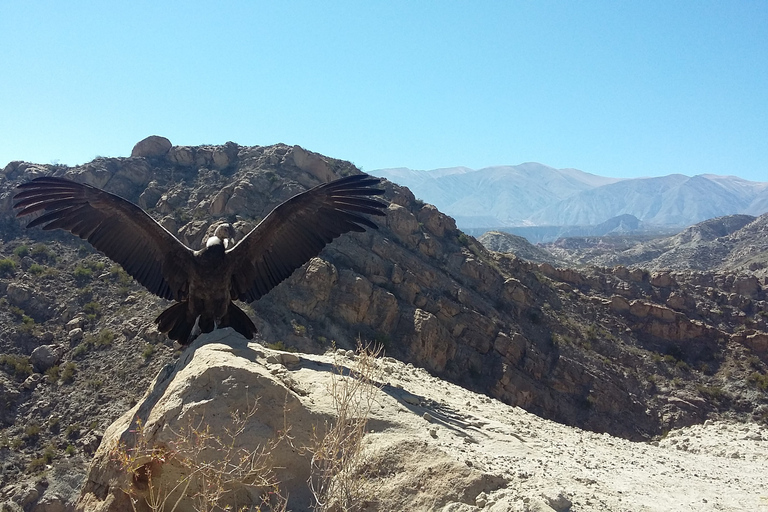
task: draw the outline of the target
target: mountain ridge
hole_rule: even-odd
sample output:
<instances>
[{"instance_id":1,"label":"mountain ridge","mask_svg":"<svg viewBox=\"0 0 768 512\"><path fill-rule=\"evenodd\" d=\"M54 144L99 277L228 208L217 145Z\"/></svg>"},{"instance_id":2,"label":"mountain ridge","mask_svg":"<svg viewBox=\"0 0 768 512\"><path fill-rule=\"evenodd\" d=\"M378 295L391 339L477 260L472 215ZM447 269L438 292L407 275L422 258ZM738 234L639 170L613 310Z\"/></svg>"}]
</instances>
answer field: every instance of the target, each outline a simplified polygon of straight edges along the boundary
<instances>
[{"instance_id":1,"label":"mountain ridge","mask_svg":"<svg viewBox=\"0 0 768 512\"><path fill-rule=\"evenodd\" d=\"M735 214L759 215L768 211L768 182L753 182L731 175L704 174L692 176L670 174L665 176L621 179L599 176L575 169L556 169L533 161L513 166L496 166L473 170L464 167L424 171L418 171L405 168L373 170L372 174L386 178L411 189L417 197L433 204L456 219L459 229L493 229L528 226L594 226L623 215L632 215L649 228L681 228L712 218Z\"/></svg>"}]
</instances>

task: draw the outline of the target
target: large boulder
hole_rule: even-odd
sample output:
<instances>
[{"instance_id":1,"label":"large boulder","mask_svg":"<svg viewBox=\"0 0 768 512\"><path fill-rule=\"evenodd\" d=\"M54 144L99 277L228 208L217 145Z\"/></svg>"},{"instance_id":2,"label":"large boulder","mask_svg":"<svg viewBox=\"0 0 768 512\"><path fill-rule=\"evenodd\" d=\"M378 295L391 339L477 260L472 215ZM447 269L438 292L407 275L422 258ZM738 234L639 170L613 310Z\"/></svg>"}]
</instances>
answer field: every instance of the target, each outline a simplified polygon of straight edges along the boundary
<instances>
[{"instance_id":1,"label":"large boulder","mask_svg":"<svg viewBox=\"0 0 768 512\"><path fill-rule=\"evenodd\" d=\"M172 146L171 142L167 138L155 135L152 135L138 142L133 148L131 153L131 157L163 157L169 152Z\"/></svg>"},{"instance_id":2,"label":"large boulder","mask_svg":"<svg viewBox=\"0 0 768 512\"><path fill-rule=\"evenodd\" d=\"M365 453L345 468L343 485L358 481L356 492L372 501L366 510L415 510L428 503L447 506L452 502L473 505L478 494L499 488L506 480L481 472L441 450L425 428L417 396L399 387L358 385L366 381L339 376L343 374L364 375L378 379L385 373L406 372L405 366L390 359L361 358L344 352L322 356L298 355L266 349L227 328L199 337L176 362L160 372L144 398L105 431L75 509L84 512L150 510L147 500L168 497L166 503L178 503L178 510L200 510L199 498L212 496L202 482L221 488L216 509L231 506L233 510L257 508L278 494L286 497L289 510L310 510L314 493L320 491L339 479L323 480L318 468L328 469L329 458L312 457L339 415L344 415L346 426L368 411L368 424L359 434ZM414 493L409 490L428 477L433 482ZM340 453L342 444L332 444L327 453ZM434 380L421 370L421 379ZM462 436L453 441L463 447ZM371 478L378 483L370 488Z\"/></svg>"}]
</instances>

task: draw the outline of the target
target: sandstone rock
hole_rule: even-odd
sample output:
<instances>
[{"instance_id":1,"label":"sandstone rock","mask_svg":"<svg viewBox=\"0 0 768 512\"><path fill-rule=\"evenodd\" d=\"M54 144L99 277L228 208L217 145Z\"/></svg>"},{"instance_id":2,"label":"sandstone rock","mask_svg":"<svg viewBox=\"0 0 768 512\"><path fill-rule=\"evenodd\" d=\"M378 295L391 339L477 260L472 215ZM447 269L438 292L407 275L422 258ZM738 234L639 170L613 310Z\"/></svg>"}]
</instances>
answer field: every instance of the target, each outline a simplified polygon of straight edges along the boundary
<instances>
[{"instance_id":1,"label":"sandstone rock","mask_svg":"<svg viewBox=\"0 0 768 512\"><path fill-rule=\"evenodd\" d=\"M420 237L416 234L419 229L419 222L413 214L407 209L397 204L391 203L388 207L386 214L386 222L389 229L410 247L416 247Z\"/></svg>"},{"instance_id":2,"label":"sandstone rock","mask_svg":"<svg viewBox=\"0 0 768 512\"><path fill-rule=\"evenodd\" d=\"M409 349L413 357L424 362L427 368L434 371L443 371L448 360L453 357L456 349L454 342L434 315L421 309L415 309L413 313L413 337Z\"/></svg>"},{"instance_id":3,"label":"sandstone rock","mask_svg":"<svg viewBox=\"0 0 768 512\"><path fill-rule=\"evenodd\" d=\"M651 276L650 282L652 286L661 287L671 287L677 284L675 280L672 276L670 272L654 272Z\"/></svg>"},{"instance_id":4,"label":"sandstone rock","mask_svg":"<svg viewBox=\"0 0 768 512\"><path fill-rule=\"evenodd\" d=\"M746 344L752 348L752 350L768 355L768 333L762 332L746 336Z\"/></svg>"},{"instance_id":5,"label":"sandstone rock","mask_svg":"<svg viewBox=\"0 0 768 512\"><path fill-rule=\"evenodd\" d=\"M163 194L161 189L157 181L151 181L147 186L144 191L140 194L138 204L141 208L147 210L155 207Z\"/></svg>"},{"instance_id":6,"label":"sandstone rock","mask_svg":"<svg viewBox=\"0 0 768 512\"><path fill-rule=\"evenodd\" d=\"M457 230L454 219L442 213L434 206L430 204L425 204L417 213L417 219L433 234L438 237L443 237L447 233L451 233Z\"/></svg>"},{"instance_id":7,"label":"sandstone rock","mask_svg":"<svg viewBox=\"0 0 768 512\"><path fill-rule=\"evenodd\" d=\"M337 178L332 172L328 163L321 155L306 150L297 145L292 148L290 157L293 161L294 165L300 169L311 174L317 178L322 182L327 182Z\"/></svg>"},{"instance_id":8,"label":"sandstone rock","mask_svg":"<svg viewBox=\"0 0 768 512\"><path fill-rule=\"evenodd\" d=\"M131 157L160 157L164 156L168 153L172 146L171 142L167 138L154 135L146 138L137 143L132 150Z\"/></svg>"},{"instance_id":9,"label":"sandstone rock","mask_svg":"<svg viewBox=\"0 0 768 512\"><path fill-rule=\"evenodd\" d=\"M180 186L175 186L162 195L158 201L156 208L160 213L169 214L174 212L178 208L185 204L189 195L189 191Z\"/></svg>"},{"instance_id":10,"label":"sandstone rock","mask_svg":"<svg viewBox=\"0 0 768 512\"><path fill-rule=\"evenodd\" d=\"M189 167L195 164L194 150L190 147L186 146L173 146L168 152L166 158L172 163L181 166Z\"/></svg>"},{"instance_id":11,"label":"sandstone rock","mask_svg":"<svg viewBox=\"0 0 768 512\"><path fill-rule=\"evenodd\" d=\"M626 312L630 310L630 304L628 300L618 295L615 295L610 298L610 307L615 311L621 313Z\"/></svg>"}]
</instances>

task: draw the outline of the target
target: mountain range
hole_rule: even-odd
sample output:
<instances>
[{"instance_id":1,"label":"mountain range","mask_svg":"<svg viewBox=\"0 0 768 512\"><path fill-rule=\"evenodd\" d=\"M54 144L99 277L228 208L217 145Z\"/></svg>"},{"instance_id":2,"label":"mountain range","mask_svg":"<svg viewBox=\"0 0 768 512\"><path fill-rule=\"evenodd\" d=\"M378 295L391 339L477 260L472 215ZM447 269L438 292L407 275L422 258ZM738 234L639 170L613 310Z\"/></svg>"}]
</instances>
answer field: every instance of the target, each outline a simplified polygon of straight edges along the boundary
<instances>
[{"instance_id":1,"label":"mountain range","mask_svg":"<svg viewBox=\"0 0 768 512\"><path fill-rule=\"evenodd\" d=\"M410 188L417 197L436 206L456 219L459 228L472 232L502 228L519 228L508 230L534 240L538 235L531 234L531 227L568 227L572 230L605 223L622 225L626 232L628 218L636 217L635 231L681 228L712 218L734 214L759 215L768 211L768 182L752 182L735 176L701 175L690 177L679 174L658 177L623 179L599 176L574 169L558 169L534 162L512 166L497 166L475 170L464 167L445 168L425 171L402 168L374 170L373 174ZM562 236L562 229L556 229L557 236Z\"/></svg>"}]
</instances>

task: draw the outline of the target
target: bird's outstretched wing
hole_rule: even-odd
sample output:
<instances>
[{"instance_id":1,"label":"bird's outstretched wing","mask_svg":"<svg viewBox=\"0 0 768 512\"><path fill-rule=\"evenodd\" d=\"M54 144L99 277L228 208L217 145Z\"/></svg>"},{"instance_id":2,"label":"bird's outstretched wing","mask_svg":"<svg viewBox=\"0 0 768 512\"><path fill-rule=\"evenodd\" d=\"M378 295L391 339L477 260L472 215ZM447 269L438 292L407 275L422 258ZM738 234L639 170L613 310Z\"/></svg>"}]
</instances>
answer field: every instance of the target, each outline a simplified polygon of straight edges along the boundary
<instances>
[{"instance_id":1,"label":"bird's outstretched wing","mask_svg":"<svg viewBox=\"0 0 768 512\"><path fill-rule=\"evenodd\" d=\"M56 177L41 177L20 185L21 191L16 194L14 208L21 208L16 217L40 212L44 213L31 221L26 227L42 226L43 230L64 229L89 242L92 246L123 267L125 271L151 292L163 298L181 300L187 293L187 276L183 269L193 258L193 252L136 205L120 197L91 186Z\"/></svg>"},{"instance_id":2,"label":"bird's outstretched wing","mask_svg":"<svg viewBox=\"0 0 768 512\"><path fill-rule=\"evenodd\" d=\"M377 225L360 214L383 216L387 205L370 197L383 194L383 190L370 187L379 184L380 179L364 174L351 176L320 185L295 196L276 207L267 217L227 253L234 271L232 275L232 297L247 302L255 301L293 273L296 269L320 253L323 247L342 234L352 231L363 232L367 228L377 229Z\"/></svg>"}]
</instances>

